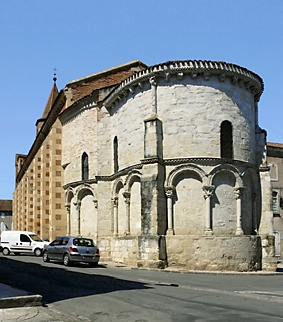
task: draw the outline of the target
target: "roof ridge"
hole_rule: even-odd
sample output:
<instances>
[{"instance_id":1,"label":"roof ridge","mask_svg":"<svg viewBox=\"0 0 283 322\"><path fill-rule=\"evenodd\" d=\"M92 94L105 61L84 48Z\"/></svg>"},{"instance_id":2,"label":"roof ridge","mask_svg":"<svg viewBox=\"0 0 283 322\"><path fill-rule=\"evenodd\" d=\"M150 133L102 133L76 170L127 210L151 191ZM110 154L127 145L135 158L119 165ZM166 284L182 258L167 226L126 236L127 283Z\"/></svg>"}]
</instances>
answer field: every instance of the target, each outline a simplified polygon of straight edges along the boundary
<instances>
[{"instance_id":1,"label":"roof ridge","mask_svg":"<svg viewBox=\"0 0 283 322\"><path fill-rule=\"evenodd\" d=\"M56 99L59 93L56 83L54 82L45 107L42 115L41 119L45 119L50 111L52 106Z\"/></svg>"}]
</instances>

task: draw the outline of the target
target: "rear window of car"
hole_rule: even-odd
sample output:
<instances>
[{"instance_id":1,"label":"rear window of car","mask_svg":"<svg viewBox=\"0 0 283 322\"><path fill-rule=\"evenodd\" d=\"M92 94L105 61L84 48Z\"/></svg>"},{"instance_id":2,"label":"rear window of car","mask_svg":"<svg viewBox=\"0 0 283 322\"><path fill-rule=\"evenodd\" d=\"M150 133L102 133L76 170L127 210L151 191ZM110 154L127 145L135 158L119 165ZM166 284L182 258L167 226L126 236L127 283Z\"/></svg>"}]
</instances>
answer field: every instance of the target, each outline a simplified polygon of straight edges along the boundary
<instances>
[{"instance_id":1,"label":"rear window of car","mask_svg":"<svg viewBox=\"0 0 283 322\"><path fill-rule=\"evenodd\" d=\"M73 244L76 246L78 246L93 247L94 245L94 243L92 239L82 238L76 238L73 240Z\"/></svg>"}]
</instances>

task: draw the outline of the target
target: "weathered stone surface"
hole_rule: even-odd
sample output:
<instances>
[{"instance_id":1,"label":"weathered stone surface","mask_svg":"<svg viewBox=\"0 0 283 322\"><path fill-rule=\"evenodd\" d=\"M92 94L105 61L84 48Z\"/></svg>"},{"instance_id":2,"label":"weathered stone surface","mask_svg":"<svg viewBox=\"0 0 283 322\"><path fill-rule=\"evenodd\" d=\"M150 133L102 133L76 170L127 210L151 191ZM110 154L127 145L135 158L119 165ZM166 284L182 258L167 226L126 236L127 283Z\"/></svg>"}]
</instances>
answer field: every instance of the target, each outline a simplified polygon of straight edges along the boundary
<instances>
[{"instance_id":1,"label":"weathered stone surface","mask_svg":"<svg viewBox=\"0 0 283 322\"><path fill-rule=\"evenodd\" d=\"M265 241L272 233L270 179L267 172L259 172L259 167L264 159L265 138L258 124L258 101L264 85L259 76L241 67L221 62L193 61L175 61L150 67L139 71L115 87L102 86L103 82L99 79L95 90L82 99L73 103L68 95L66 108L60 117L62 124L62 162L64 170L65 205L67 211L68 233L90 236L97 240L101 253L101 258L144 267L162 267L166 265L201 270L227 270L248 271L261 268L261 256L272 257L272 246L269 241L262 254L259 234ZM82 91L77 87L84 86L82 80L76 84L72 83L66 92L72 92L80 98ZM106 84L116 72L111 68L105 77ZM83 175L85 155L87 159L88 178Z\"/></svg>"}]
</instances>

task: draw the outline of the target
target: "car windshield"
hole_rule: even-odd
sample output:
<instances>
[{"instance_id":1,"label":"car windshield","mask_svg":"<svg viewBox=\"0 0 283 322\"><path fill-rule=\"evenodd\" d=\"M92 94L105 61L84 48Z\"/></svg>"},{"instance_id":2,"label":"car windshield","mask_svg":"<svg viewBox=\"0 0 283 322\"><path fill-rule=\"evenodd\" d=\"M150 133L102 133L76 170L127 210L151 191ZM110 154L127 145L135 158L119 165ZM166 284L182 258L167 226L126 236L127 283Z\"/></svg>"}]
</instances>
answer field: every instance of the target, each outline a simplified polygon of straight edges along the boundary
<instances>
[{"instance_id":1,"label":"car windshield","mask_svg":"<svg viewBox=\"0 0 283 322\"><path fill-rule=\"evenodd\" d=\"M42 242L42 240L38 235L32 234L34 235L29 235L29 236L33 241L37 241Z\"/></svg>"},{"instance_id":2,"label":"car windshield","mask_svg":"<svg viewBox=\"0 0 283 322\"><path fill-rule=\"evenodd\" d=\"M93 247L94 245L94 243L92 239L82 238L76 238L73 240L73 244L76 246L78 246Z\"/></svg>"}]
</instances>

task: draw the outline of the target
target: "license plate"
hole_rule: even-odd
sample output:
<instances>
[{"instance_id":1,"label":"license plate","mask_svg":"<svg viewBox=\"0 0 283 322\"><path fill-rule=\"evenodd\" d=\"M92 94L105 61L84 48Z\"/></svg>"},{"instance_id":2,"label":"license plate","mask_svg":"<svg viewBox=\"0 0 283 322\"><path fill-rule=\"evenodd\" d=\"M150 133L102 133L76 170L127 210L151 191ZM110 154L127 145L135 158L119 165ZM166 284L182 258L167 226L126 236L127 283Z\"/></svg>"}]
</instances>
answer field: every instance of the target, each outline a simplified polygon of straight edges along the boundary
<instances>
[{"instance_id":1,"label":"license plate","mask_svg":"<svg viewBox=\"0 0 283 322\"><path fill-rule=\"evenodd\" d=\"M84 259L93 259L93 257L91 256L84 256Z\"/></svg>"}]
</instances>

